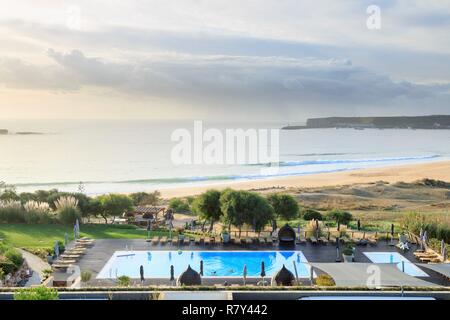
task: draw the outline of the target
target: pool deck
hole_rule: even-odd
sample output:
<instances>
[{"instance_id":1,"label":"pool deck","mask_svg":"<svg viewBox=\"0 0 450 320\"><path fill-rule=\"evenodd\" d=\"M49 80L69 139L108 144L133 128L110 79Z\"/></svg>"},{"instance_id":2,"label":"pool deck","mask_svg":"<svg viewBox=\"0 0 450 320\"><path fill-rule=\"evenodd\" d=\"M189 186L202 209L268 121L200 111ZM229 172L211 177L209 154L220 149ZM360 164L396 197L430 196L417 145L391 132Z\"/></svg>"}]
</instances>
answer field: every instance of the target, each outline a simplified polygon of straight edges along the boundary
<instances>
[{"instance_id":1,"label":"pool deck","mask_svg":"<svg viewBox=\"0 0 450 320\"><path fill-rule=\"evenodd\" d=\"M220 244L210 245L197 245L193 243L186 245L175 246L170 244L159 244L155 245L141 239L137 240L111 239L106 240L95 240L95 245L87 250L86 254L80 260L77 264L82 271L87 271L92 273L92 280L88 283L93 286L115 286L117 281L110 279L96 279L97 274L99 273L115 251L123 250L166 251L172 250L199 251L224 251L233 250L256 251L301 251L309 262L336 262L336 248L334 244L327 245L306 243L288 247L282 247L276 244L272 246L250 245L224 245ZM355 258L355 262L371 262L362 252L397 252L401 254L410 261L414 263L419 263L413 253L418 247L412 244L410 251L404 252L384 241L379 241L377 245L356 246ZM230 284L242 284L242 277L230 278L203 278L204 285L222 284L226 281ZM437 284L446 286L450 285L449 281L436 274L418 266L431 277L422 277L420 279ZM145 281L144 285L170 285L168 278L164 279L158 279L152 278ZM249 278L247 283L256 283L260 278L253 279ZM133 279L132 283L136 285L140 284L139 279ZM309 285L309 280L303 278L302 283ZM266 280L270 280L268 276Z\"/></svg>"}]
</instances>

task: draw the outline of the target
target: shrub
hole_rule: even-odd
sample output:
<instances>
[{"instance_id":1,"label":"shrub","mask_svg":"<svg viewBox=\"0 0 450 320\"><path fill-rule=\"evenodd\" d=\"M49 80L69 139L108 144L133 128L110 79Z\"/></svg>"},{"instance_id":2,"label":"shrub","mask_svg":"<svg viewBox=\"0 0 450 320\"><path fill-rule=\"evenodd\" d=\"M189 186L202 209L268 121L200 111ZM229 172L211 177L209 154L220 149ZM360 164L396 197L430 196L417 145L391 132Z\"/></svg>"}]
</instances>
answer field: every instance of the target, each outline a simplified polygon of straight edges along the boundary
<instances>
[{"instance_id":1,"label":"shrub","mask_svg":"<svg viewBox=\"0 0 450 320\"><path fill-rule=\"evenodd\" d=\"M0 269L4 275L8 275L18 270L17 269L14 263L4 257L0 256Z\"/></svg>"},{"instance_id":2,"label":"shrub","mask_svg":"<svg viewBox=\"0 0 450 320\"><path fill-rule=\"evenodd\" d=\"M57 300L58 298L58 292L56 289L50 288L43 286L37 286L39 287L21 289L15 292L14 295L14 300Z\"/></svg>"},{"instance_id":3,"label":"shrub","mask_svg":"<svg viewBox=\"0 0 450 320\"><path fill-rule=\"evenodd\" d=\"M352 244L349 244L345 245L345 246L343 250L343 254L347 256L353 255L354 253L354 246Z\"/></svg>"},{"instance_id":4,"label":"shrub","mask_svg":"<svg viewBox=\"0 0 450 320\"><path fill-rule=\"evenodd\" d=\"M330 220L334 221L336 222L338 226L337 229L340 230L341 223L342 224L347 225L353 218L351 214L351 213L345 211L337 210L331 210L327 215L327 219Z\"/></svg>"},{"instance_id":5,"label":"shrub","mask_svg":"<svg viewBox=\"0 0 450 320\"><path fill-rule=\"evenodd\" d=\"M319 236L322 235L322 223L317 220L310 220L306 227L306 231L312 233L314 236L319 235Z\"/></svg>"},{"instance_id":6,"label":"shrub","mask_svg":"<svg viewBox=\"0 0 450 320\"><path fill-rule=\"evenodd\" d=\"M323 220L323 217L321 213L315 210L311 209L307 209L303 211L302 214L303 219L308 221L311 220Z\"/></svg>"},{"instance_id":7,"label":"shrub","mask_svg":"<svg viewBox=\"0 0 450 320\"><path fill-rule=\"evenodd\" d=\"M21 223L25 222L25 211L22 206L20 201L11 200L8 200L4 201L0 201L0 221L8 223Z\"/></svg>"},{"instance_id":8,"label":"shrub","mask_svg":"<svg viewBox=\"0 0 450 320\"><path fill-rule=\"evenodd\" d=\"M335 283L331 276L330 276L326 274L320 274L315 280L316 285L319 286L335 286Z\"/></svg>"},{"instance_id":9,"label":"shrub","mask_svg":"<svg viewBox=\"0 0 450 320\"><path fill-rule=\"evenodd\" d=\"M20 252L13 248L9 248L4 254L6 258L14 264L16 270L18 270L22 265L24 261L24 260Z\"/></svg>"},{"instance_id":10,"label":"shrub","mask_svg":"<svg viewBox=\"0 0 450 320\"><path fill-rule=\"evenodd\" d=\"M420 229L426 230L428 234L429 238L443 239L446 243L450 243L450 219L448 215L434 215L428 214L426 215L412 212L404 216L402 220L402 227L407 230L413 233L418 234L420 233Z\"/></svg>"},{"instance_id":11,"label":"shrub","mask_svg":"<svg viewBox=\"0 0 450 320\"><path fill-rule=\"evenodd\" d=\"M119 286L126 287L130 286L131 282L131 281L130 277L124 275L122 276L121 276L117 278Z\"/></svg>"},{"instance_id":12,"label":"shrub","mask_svg":"<svg viewBox=\"0 0 450 320\"><path fill-rule=\"evenodd\" d=\"M32 200L30 200L24 204L25 214L25 222L31 224L43 223L47 223L51 220L50 213L50 206L45 202L40 202Z\"/></svg>"},{"instance_id":13,"label":"shrub","mask_svg":"<svg viewBox=\"0 0 450 320\"><path fill-rule=\"evenodd\" d=\"M81 273L81 281L85 283L89 281L90 281L90 280L92 276L92 274L90 272L84 271L82 272Z\"/></svg>"},{"instance_id":14,"label":"shrub","mask_svg":"<svg viewBox=\"0 0 450 320\"><path fill-rule=\"evenodd\" d=\"M69 196L65 197L61 197L55 202L55 206L57 211L60 222L64 224L74 224L76 220L81 218L81 214L77 206L79 201L74 197Z\"/></svg>"},{"instance_id":15,"label":"shrub","mask_svg":"<svg viewBox=\"0 0 450 320\"><path fill-rule=\"evenodd\" d=\"M179 198L174 198L170 200L169 204L169 208L175 211L176 212L185 212L190 211L190 207L187 201L184 200Z\"/></svg>"}]
</instances>

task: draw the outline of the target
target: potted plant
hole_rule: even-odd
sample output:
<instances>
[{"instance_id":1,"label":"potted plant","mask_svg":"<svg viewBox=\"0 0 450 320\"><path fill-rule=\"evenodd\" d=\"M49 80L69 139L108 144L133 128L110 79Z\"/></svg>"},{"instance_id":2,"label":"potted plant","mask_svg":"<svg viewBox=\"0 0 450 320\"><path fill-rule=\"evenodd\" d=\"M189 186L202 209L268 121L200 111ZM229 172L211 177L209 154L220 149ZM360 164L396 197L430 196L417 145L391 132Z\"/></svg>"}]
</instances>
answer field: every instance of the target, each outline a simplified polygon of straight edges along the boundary
<instances>
[{"instance_id":1,"label":"potted plant","mask_svg":"<svg viewBox=\"0 0 450 320\"><path fill-rule=\"evenodd\" d=\"M225 243L229 243L230 239L230 235L227 229L225 227L222 231L221 236L224 244Z\"/></svg>"},{"instance_id":2,"label":"potted plant","mask_svg":"<svg viewBox=\"0 0 450 320\"><path fill-rule=\"evenodd\" d=\"M354 260L354 249L353 245L346 245L343 250L342 254L343 256L344 262L353 262Z\"/></svg>"}]
</instances>

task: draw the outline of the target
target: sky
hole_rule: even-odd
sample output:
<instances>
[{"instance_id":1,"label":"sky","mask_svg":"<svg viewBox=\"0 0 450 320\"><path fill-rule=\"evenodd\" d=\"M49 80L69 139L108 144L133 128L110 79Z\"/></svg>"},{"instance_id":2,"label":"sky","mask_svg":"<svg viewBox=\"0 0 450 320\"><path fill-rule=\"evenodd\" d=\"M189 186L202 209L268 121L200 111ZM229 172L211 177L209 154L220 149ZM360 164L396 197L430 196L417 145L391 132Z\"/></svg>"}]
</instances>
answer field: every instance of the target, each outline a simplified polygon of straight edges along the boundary
<instances>
[{"instance_id":1,"label":"sky","mask_svg":"<svg viewBox=\"0 0 450 320\"><path fill-rule=\"evenodd\" d=\"M66 1L62 0L12 1L1 0L0 24L0 119L75 118L79 119L116 118L161 119L233 119L303 121L308 117L339 116L450 114L450 2L438 0L348 0L344 1L326 0L305 1L297 0L162 0L131 1L106 0ZM380 11L373 11L374 4Z\"/></svg>"}]
</instances>

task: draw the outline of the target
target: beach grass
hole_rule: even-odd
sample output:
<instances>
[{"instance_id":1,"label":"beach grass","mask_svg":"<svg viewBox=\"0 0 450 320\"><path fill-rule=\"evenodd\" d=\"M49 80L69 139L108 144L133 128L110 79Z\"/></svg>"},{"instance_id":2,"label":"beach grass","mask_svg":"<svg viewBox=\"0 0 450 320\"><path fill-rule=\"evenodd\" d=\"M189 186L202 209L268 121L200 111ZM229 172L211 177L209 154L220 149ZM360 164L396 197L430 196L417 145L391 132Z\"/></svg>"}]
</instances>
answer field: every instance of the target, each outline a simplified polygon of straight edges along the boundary
<instances>
[{"instance_id":1,"label":"beach grass","mask_svg":"<svg viewBox=\"0 0 450 320\"><path fill-rule=\"evenodd\" d=\"M0 224L0 238L6 243L19 248L45 248L52 247L56 241L64 241L64 236L67 231L70 240L73 240L73 228L69 226L55 224L47 225L15 224ZM145 239L147 236L147 231L143 229L139 229L133 226L124 225L85 224L81 226L80 236L96 239ZM150 236L162 235L168 233L163 231L152 231Z\"/></svg>"}]
</instances>

